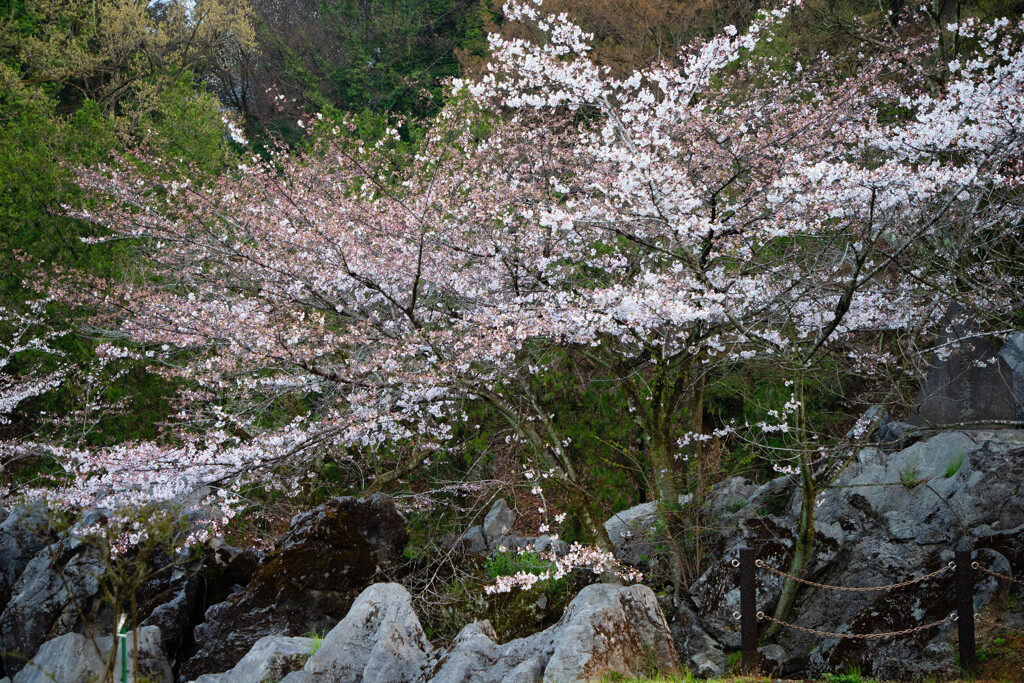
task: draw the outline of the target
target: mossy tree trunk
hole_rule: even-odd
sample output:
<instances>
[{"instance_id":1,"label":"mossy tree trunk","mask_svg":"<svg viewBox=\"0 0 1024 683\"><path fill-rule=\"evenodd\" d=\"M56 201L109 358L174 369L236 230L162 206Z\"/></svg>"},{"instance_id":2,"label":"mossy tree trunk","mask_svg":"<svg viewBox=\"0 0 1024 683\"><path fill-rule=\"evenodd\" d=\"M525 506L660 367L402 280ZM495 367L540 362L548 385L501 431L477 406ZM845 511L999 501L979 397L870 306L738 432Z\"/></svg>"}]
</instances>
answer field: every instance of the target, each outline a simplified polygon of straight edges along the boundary
<instances>
[{"instance_id":1,"label":"mossy tree trunk","mask_svg":"<svg viewBox=\"0 0 1024 683\"><path fill-rule=\"evenodd\" d=\"M631 371L622 385L635 420L641 429L646 459L649 464L656 503L664 524L675 600L677 604L691 584L699 575L702 562L698 540L703 526L700 522L703 512L704 491L691 492L697 482L687 475L694 467L680 465L680 457L684 463L697 464L701 457L701 440L691 437L684 446L678 445L679 437L687 432L693 437L702 433L704 379L699 358L688 354L666 359L657 348L649 351L652 369L649 375L641 377L636 370ZM690 501L682 504L679 497L688 492L695 493Z\"/></svg>"}]
</instances>

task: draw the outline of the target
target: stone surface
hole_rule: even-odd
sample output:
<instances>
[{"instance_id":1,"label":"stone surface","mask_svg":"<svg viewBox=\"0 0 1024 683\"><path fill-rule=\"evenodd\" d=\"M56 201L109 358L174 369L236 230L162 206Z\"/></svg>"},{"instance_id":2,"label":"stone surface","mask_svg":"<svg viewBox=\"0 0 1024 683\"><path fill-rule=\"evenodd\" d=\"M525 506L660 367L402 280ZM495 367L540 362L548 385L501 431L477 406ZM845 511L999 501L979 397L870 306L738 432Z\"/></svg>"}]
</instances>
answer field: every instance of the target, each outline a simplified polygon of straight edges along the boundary
<instances>
[{"instance_id":1,"label":"stone surface","mask_svg":"<svg viewBox=\"0 0 1024 683\"><path fill-rule=\"evenodd\" d=\"M291 674L283 679L282 683L295 683L302 681L321 683L406 683L422 679L430 647L412 607L411 596L401 585L380 583L364 590L352 605L348 615L326 635L318 651L308 659L302 671Z\"/></svg>"},{"instance_id":2,"label":"stone surface","mask_svg":"<svg viewBox=\"0 0 1024 683\"><path fill-rule=\"evenodd\" d=\"M482 532L485 540L489 546L494 545L497 540L504 536L511 530L516 518L514 511L508 506L504 499L498 499L492 506L485 517L482 527Z\"/></svg>"},{"instance_id":3,"label":"stone surface","mask_svg":"<svg viewBox=\"0 0 1024 683\"><path fill-rule=\"evenodd\" d=\"M183 644L191 641L191 629L200 599L201 582L190 577L170 600L155 607L141 625L146 626L154 626L160 629L164 647L173 662L179 650Z\"/></svg>"},{"instance_id":4,"label":"stone surface","mask_svg":"<svg viewBox=\"0 0 1024 683\"><path fill-rule=\"evenodd\" d=\"M469 681L488 683L534 682L540 680L565 682L589 680L613 673L625 675L650 670L667 674L676 672L679 666L669 630L653 592L645 586L620 587L602 584L594 584L584 588L572 601L557 624L541 632L500 645L496 642L490 624L483 622L466 626L449 649L433 654L429 680L450 683Z\"/></svg>"},{"instance_id":5,"label":"stone surface","mask_svg":"<svg viewBox=\"0 0 1024 683\"><path fill-rule=\"evenodd\" d=\"M883 450L890 451L900 450L912 444L915 439L922 437L926 434L915 426L905 422L897 421L889 421L875 432L870 443Z\"/></svg>"},{"instance_id":6,"label":"stone surface","mask_svg":"<svg viewBox=\"0 0 1024 683\"><path fill-rule=\"evenodd\" d=\"M470 528L459 540L462 545L463 550L468 553L482 554L486 554L488 549L488 545L481 526L477 525Z\"/></svg>"},{"instance_id":7,"label":"stone surface","mask_svg":"<svg viewBox=\"0 0 1024 683\"><path fill-rule=\"evenodd\" d=\"M806 578L831 585L860 587L887 585L936 571L952 560L953 550L967 543L978 549L977 561L998 571L1024 572L1024 495L1024 430L1002 430L941 433L892 454L871 447L861 451L830 488L820 495L815 512L816 550ZM755 547L758 558L775 567L787 569L792 552L799 496L782 477L759 488L745 507L720 521L722 530L711 549L712 562L691 590L702 624L710 636L730 649L739 647L738 626L733 614L739 603L736 569L729 564L741 546ZM789 655L788 667L805 668L808 677L857 665L865 676L882 679L955 676L954 647L955 623L913 637L868 641L822 638L783 628L776 641ZM899 630L943 619L954 610L953 572L947 571L932 580L893 591L858 593L802 588L790 619L800 626L834 632L876 633ZM777 575L758 570L758 608L771 614L783 584ZM994 601L999 591L994 579L979 578L974 596L978 610Z\"/></svg>"},{"instance_id":8,"label":"stone surface","mask_svg":"<svg viewBox=\"0 0 1024 683\"><path fill-rule=\"evenodd\" d=\"M114 657L114 680L121 681L122 675L120 649L114 650L113 639L109 636L97 638L94 643L90 638L77 633L68 633L47 641L38 651L34 658L14 676L13 683L90 683L101 680L109 657ZM162 646L162 640L157 627L144 627L137 631L139 676L135 676L135 640L130 633L126 640L129 681L144 678L152 683L173 683L172 673Z\"/></svg>"},{"instance_id":9,"label":"stone surface","mask_svg":"<svg viewBox=\"0 0 1024 683\"><path fill-rule=\"evenodd\" d=\"M777 644L772 643L758 648L758 669L760 674L772 678L777 678L781 677L789 660L789 655L783 647Z\"/></svg>"},{"instance_id":10,"label":"stone surface","mask_svg":"<svg viewBox=\"0 0 1024 683\"><path fill-rule=\"evenodd\" d=\"M406 523L390 497L379 494L367 499L338 498L293 519L288 532L271 553L265 555L249 586L206 610L205 621L195 628L194 638L200 649L182 665L182 676L190 680L204 673L216 673L233 667L260 638L269 635L296 635L333 628L347 613L353 601L373 579L380 567L400 557L407 541Z\"/></svg>"},{"instance_id":11,"label":"stone surface","mask_svg":"<svg viewBox=\"0 0 1024 683\"><path fill-rule=\"evenodd\" d=\"M499 644L493 627L486 621L472 623L463 628L453 643L443 650L434 650L426 639L412 605L412 598L402 585L381 583L370 586L356 599L346 617L326 635L318 651L309 657L302 669L288 674L281 683L519 683L588 681L613 673L629 676L641 671L668 674L677 673L680 668L668 626L653 592L645 586L622 587L603 584L588 585L572 600L558 624L531 636ZM243 679L222 674L204 676L194 683L241 683ZM267 660L258 644L242 662ZM254 669L247 680L260 681L258 669Z\"/></svg>"},{"instance_id":12,"label":"stone surface","mask_svg":"<svg viewBox=\"0 0 1024 683\"><path fill-rule=\"evenodd\" d=\"M569 552L569 545L560 539L553 539L547 535L542 535L535 540L532 547L534 552L541 553L552 553L557 557L563 557Z\"/></svg>"},{"instance_id":13,"label":"stone surface","mask_svg":"<svg viewBox=\"0 0 1024 683\"><path fill-rule=\"evenodd\" d=\"M701 678L721 677L726 672L728 664L728 656L717 641L706 632L694 606L689 605L687 601L676 607L670 627L678 658L682 665Z\"/></svg>"},{"instance_id":14,"label":"stone surface","mask_svg":"<svg viewBox=\"0 0 1024 683\"><path fill-rule=\"evenodd\" d=\"M0 616L0 641L3 645L3 662L5 673L10 676L18 673L48 639L82 629L98 619L103 609L102 601L98 597L100 586L98 578L105 569L95 548L73 538L67 538L39 551L29 562L12 588L13 596Z\"/></svg>"},{"instance_id":15,"label":"stone surface","mask_svg":"<svg viewBox=\"0 0 1024 683\"><path fill-rule=\"evenodd\" d=\"M428 673L428 678L433 683L466 683L473 680L482 672L489 670L495 665L501 649L497 644L498 638L491 623L487 620L469 624L462 629L446 653L435 665L435 670Z\"/></svg>"},{"instance_id":16,"label":"stone surface","mask_svg":"<svg viewBox=\"0 0 1024 683\"><path fill-rule=\"evenodd\" d=\"M662 543L662 533L657 529L660 516L655 502L648 502L620 511L603 523L616 552L616 556L620 561L634 565L645 563L658 552ZM685 505L691 499L688 495L679 497L680 505Z\"/></svg>"},{"instance_id":17,"label":"stone surface","mask_svg":"<svg viewBox=\"0 0 1024 683\"><path fill-rule=\"evenodd\" d=\"M868 408L858 421L855 427L846 433L845 437L847 440L854 441L863 436L863 432L868 429L872 429L876 432L886 426L890 421L890 416L889 411L879 404L875 404Z\"/></svg>"},{"instance_id":18,"label":"stone surface","mask_svg":"<svg viewBox=\"0 0 1024 683\"><path fill-rule=\"evenodd\" d=\"M313 638L280 636L267 636L260 639L235 667L226 672L215 674L204 674L193 683L275 683L294 671L302 669L313 652L315 643Z\"/></svg>"},{"instance_id":19,"label":"stone surface","mask_svg":"<svg viewBox=\"0 0 1024 683\"><path fill-rule=\"evenodd\" d=\"M0 610L4 609L12 596L12 591L15 583L31 559L45 547L50 540L48 531L49 523L45 507L39 502L31 505L14 507L4 518L0 526Z\"/></svg>"}]
</instances>

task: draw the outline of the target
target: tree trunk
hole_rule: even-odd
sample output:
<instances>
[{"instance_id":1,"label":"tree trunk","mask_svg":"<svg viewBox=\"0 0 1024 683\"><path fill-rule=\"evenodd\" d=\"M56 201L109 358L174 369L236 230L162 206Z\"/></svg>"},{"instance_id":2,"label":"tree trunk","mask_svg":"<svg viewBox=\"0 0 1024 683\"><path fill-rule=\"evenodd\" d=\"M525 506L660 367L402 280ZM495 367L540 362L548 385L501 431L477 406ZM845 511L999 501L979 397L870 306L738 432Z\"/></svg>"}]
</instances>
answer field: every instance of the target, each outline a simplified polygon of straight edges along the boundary
<instances>
[{"instance_id":1,"label":"tree trunk","mask_svg":"<svg viewBox=\"0 0 1024 683\"><path fill-rule=\"evenodd\" d=\"M809 565L813 550L814 534L814 512L817 490L812 469L812 451L803 448L800 458L801 506L794 552L788 571L791 575L801 577ZM786 578L773 618L780 620L786 620L794 602L798 588L798 582ZM795 427L798 448L806 445L806 415L804 403L803 377L795 382L795 392L798 403L796 423ZM781 628L773 622L764 634L766 638L774 635Z\"/></svg>"}]
</instances>

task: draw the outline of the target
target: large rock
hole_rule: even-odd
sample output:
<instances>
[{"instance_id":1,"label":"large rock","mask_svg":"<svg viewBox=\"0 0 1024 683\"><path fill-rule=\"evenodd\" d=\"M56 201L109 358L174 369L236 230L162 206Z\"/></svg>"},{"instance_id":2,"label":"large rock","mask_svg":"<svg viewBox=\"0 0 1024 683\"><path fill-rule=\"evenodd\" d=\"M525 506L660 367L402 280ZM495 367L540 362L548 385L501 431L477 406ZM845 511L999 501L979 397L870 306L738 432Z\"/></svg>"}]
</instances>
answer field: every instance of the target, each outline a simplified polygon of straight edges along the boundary
<instances>
[{"instance_id":1,"label":"large rock","mask_svg":"<svg viewBox=\"0 0 1024 683\"><path fill-rule=\"evenodd\" d=\"M594 584L584 588L570 603L558 624L531 636L499 645L489 624L485 622L467 626L449 649L434 655L429 680L441 683L461 683L470 681L484 683L534 682L539 680L564 682L585 681L615 673L627 676L642 671L652 671L667 674L678 672L679 666L670 632L653 592L644 586L621 587L603 584Z\"/></svg>"},{"instance_id":2,"label":"large rock","mask_svg":"<svg viewBox=\"0 0 1024 683\"><path fill-rule=\"evenodd\" d=\"M0 616L0 640L3 646L3 663L7 675L14 675L24 667L27 660L32 658L43 643L51 638L85 628L98 620L105 607L99 598L101 577L105 568L96 548L73 537L68 537L39 551L26 566L12 589L13 596Z\"/></svg>"},{"instance_id":3,"label":"large rock","mask_svg":"<svg viewBox=\"0 0 1024 683\"><path fill-rule=\"evenodd\" d=\"M664 536L660 513L655 502L648 502L620 511L604 522L605 529L615 549L616 556L620 561L633 565L651 562L652 558L663 551ZM689 494L679 497L679 505L686 505L690 500Z\"/></svg>"},{"instance_id":4,"label":"large rock","mask_svg":"<svg viewBox=\"0 0 1024 683\"><path fill-rule=\"evenodd\" d=\"M262 561L258 570L246 588L206 611L204 622L196 627L194 637L199 650L181 666L182 677L188 679L229 669L237 663L261 637L272 635L296 635L330 629L345 616L356 597L375 577L380 567L400 557L408 540L405 521L390 497L378 494L368 499L337 498L314 510L294 517L286 535Z\"/></svg>"},{"instance_id":5,"label":"large rock","mask_svg":"<svg viewBox=\"0 0 1024 683\"><path fill-rule=\"evenodd\" d=\"M0 610L4 609L12 596L13 587L29 562L34 557L51 541L49 529L50 525L45 506L39 503L14 507L5 517L0 525Z\"/></svg>"},{"instance_id":6,"label":"large rock","mask_svg":"<svg viewBox=\"0 0 1024 683\"><path fill-rule=\"evenodd\" d=\"M152 609L148 617L142 622L142 626L154 626L160 629L164 647L171 661L175 661L180 648L191 641L191 630L196 619L196 611L201 599L202 582L195 577L189 577L182 581L179 589L168 601L158 605Z\"/></svg>"},{"instance_id":7,"label":"large rock","mask_svg":"<svg viewBox=\"0 0 1024 683\"><path fill-rule=\"evenodd\" d=\"M313 638L280 636L267 636L260 639L235 667L224 673L202 675L193 683L275 683L294 671L301 670L314 651L316 643Z\"/></svg>"},{"instance_id":8,"label":"large rock","mask_svg":"<svg viewBox=\"0 0 1024 683\"><path fill-rule=\"evenodd\" d=\"M114 681L122 680L122 658L119 644L116 651L112 636L99 637L94 640L77 633L69 633L47 641L28 665L14 676L13 683L91 683L102 680L110 657L114 659ZM156 627L143 627L135 634L129 634L125 641L127 648L128 680L146 680L152 683L173 683L172 671L167 661L159 631ZM135 638L138 642L138 676L135 670Z\"/></svg>"},{"instance_id":9,"label":"large rock","mask_svg":"<svg viewBox=\"0 0 1024 683\"><path fill-rule=\"evenodd\" d=\"M1017 550L1024 538L1024 496L1019 495L1024 478L1024 430L945 432L892 454L870 447L861 451L830 488L820 493L815 510L815 555L805 577L829 585L860 587L888 585L939 570L953 559L953 549L974 546L979 562L998 571L1024 573L1024 551ZM743 546L753 547L765 563L785 570L791 560L799 495L784 478L767 483L755 492L746 506L720 521L723 529L711 550L712 563L691 589L702 625L714 639L733 649L739 646L738 622L733 615L740 605L736 569L729 564ZM894 591L853 593L802 587L789 620L800 626L832 632L874 633L896 631L944 619L954 610L953 572L947 570L933 579ZM957 630L953 623L909 637L869 641L819 637L784 628L777 637L795 666L803 666L811 676L857 664L866 676L890 679L956 675L951 639ZM783 581L776 575L760 568L757 573L758 607L770 615L779 596ZM995 580L980 576L974 593L977 610L993 602L999 594Z\"/></svg>"},{"instance_id":10,"label":"large rock","mask_svg":"<svg viewBox=\"0 0 1024 683\"><path fill-rule=\"evenodd\" d=\"M364 591L353 604L348 614L324 639L318 651L310 657L302 671L288 675L281 683L409 683L423 678L430 646L412 606L410 594L400 584L374 584Z\"/></svg>"},{"instance_id":11,"label":"large rock","mask_svg":"<svg viewBox=\"0 0 1024 683\"><path fill-rule=\"evenodd\" d=\"M508 506L504 499L498 499L488 512L481 527L482 533L488 546L494 545L497 541L511 530L516 518L514 511Z\"/></svg>"}]
</instances>

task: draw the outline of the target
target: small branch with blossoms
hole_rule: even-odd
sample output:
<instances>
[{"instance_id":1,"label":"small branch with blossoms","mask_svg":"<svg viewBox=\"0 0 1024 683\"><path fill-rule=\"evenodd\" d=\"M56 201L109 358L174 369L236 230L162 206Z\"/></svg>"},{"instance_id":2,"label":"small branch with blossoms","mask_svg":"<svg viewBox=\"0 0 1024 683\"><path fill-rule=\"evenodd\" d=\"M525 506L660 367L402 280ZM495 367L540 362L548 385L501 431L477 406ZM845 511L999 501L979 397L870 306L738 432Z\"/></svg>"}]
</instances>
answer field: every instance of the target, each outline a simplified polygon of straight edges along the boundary
<instances>
[{"instance_id":1,"label":"small branch with blossoms","mask_svg":"<svg viewBox=\"0 0 1024 683\"><path fill-rule=\"evenodd\" d=\"M602 551L597 548L584 546L575 542L564 557L557 557L552 553L542 553L541 557L551 562L551 569L534 573L521 571L509 576L498 576L494 582L484 588L486 593L491 594L510 592L514 589L530 590L539 582L564 578L575 571L582 571L598 576L610 576L629 583L637 583L643 580L643 574L637 570L624 565L615 558L613 554Z\"/></svg>"}]
</instances>

